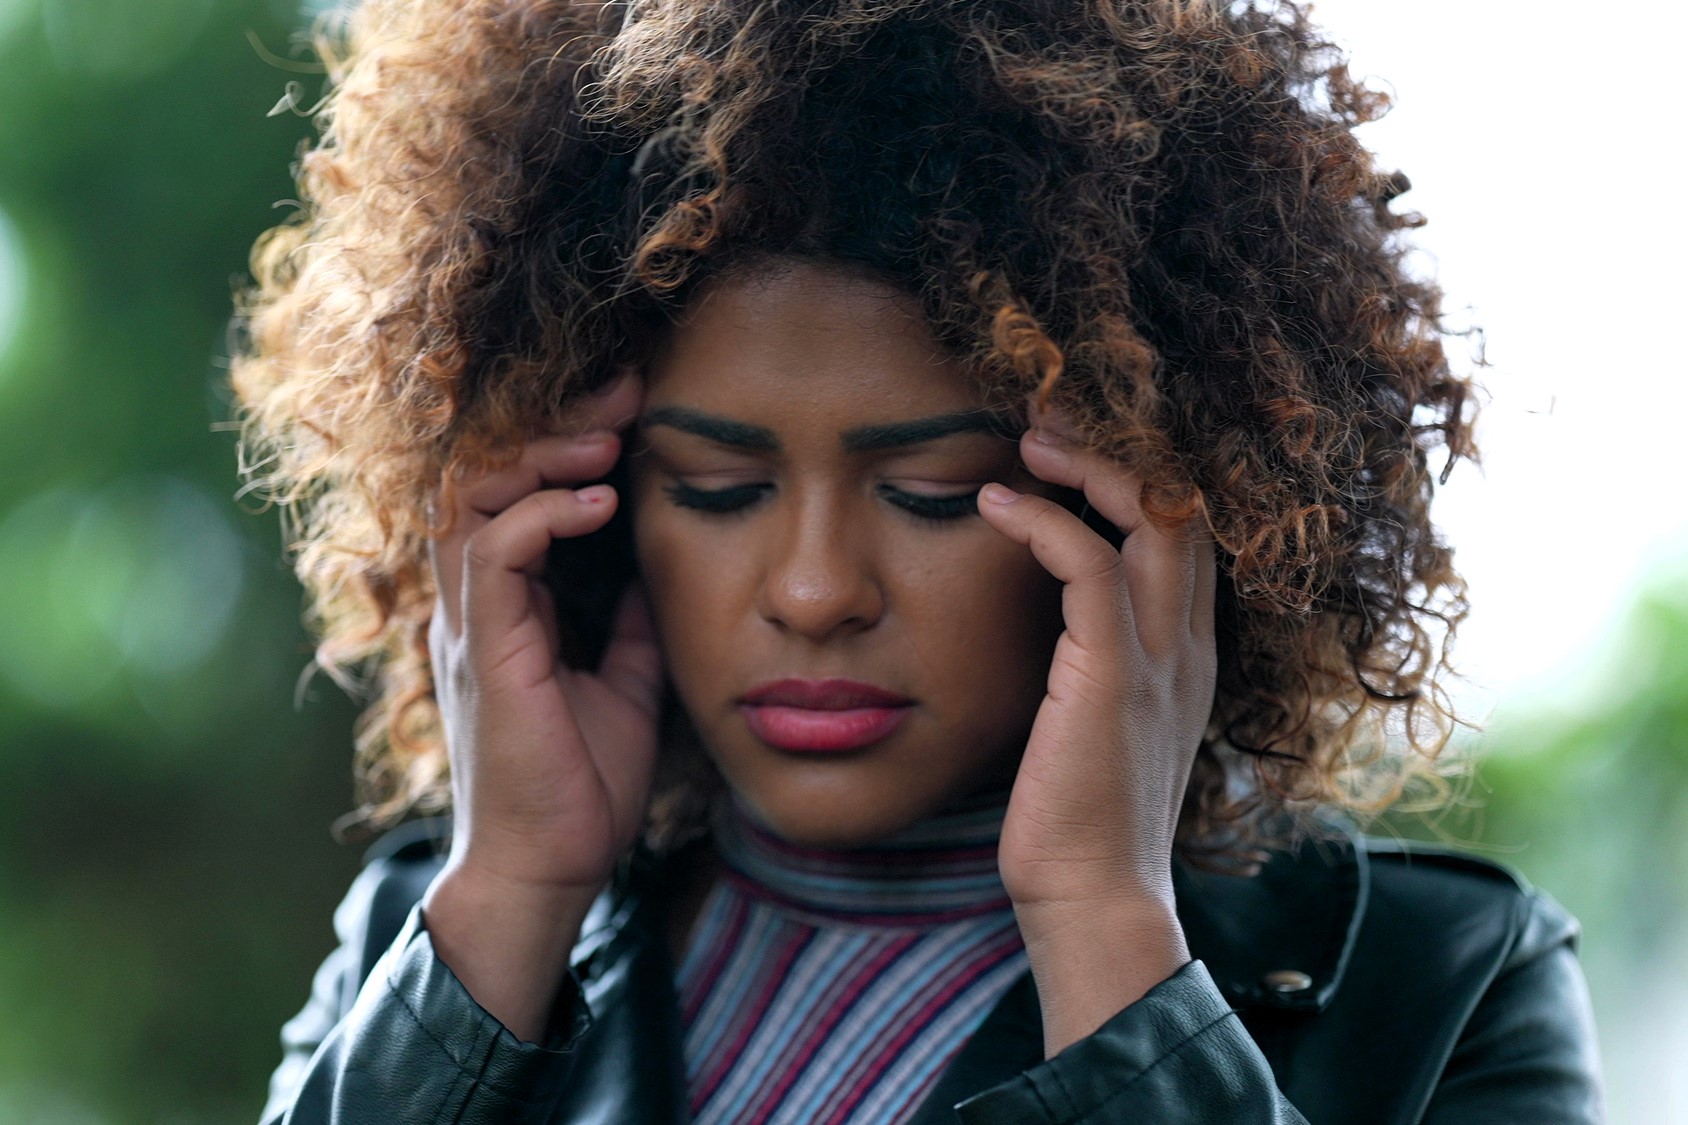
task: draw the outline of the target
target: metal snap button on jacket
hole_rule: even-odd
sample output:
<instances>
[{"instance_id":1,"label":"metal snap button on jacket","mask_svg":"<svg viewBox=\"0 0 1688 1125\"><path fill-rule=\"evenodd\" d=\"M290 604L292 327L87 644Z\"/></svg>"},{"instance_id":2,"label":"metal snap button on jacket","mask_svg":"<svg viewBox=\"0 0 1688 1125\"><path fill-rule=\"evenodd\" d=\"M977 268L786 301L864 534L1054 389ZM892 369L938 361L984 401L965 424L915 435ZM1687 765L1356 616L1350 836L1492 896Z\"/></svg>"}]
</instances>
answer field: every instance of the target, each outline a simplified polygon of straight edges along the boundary
<instances>
[{"instance_id":1,"label":"metal snap button on jacket","mask_svg":"<svg viewBox=\"0 0 1688 1125\"><path fill-rule=\"evenodd\" d=\"M1279 994L1290 994L1304 991L1311 987L1313 978L1301 971L1284 969L1271 971L1263 975L1262 984L1268 991Z\"/></svg>"}]
</instances>

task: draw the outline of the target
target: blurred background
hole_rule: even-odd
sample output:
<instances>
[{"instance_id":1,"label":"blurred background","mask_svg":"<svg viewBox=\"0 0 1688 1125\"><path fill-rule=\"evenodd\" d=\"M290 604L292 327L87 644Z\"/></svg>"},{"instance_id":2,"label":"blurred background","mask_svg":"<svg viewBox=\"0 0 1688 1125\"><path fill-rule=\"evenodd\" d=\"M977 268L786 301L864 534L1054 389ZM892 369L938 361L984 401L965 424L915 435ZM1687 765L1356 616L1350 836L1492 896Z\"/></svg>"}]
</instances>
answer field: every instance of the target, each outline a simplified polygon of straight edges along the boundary
<instances>
[{"instance_id":1,"label":"blurred background","mask_svg":"<svg viewBox=\"0 0 1688 1125\"><path fill-rule=\"evenodd\" d=\"M309 651L276 517L240 500L224 375L229 300L254 235L285 215L290 162L310 128L278 102L310 106L321 89L296 52L299 0L0 0L0 695L0 1122L106 1125L254 1122L283 1022L304 1000L311 970L333 944L328 915L357 867L360 847L335 843L328 825L350 807L350 704L324 683L297 688ZM1417 185L1404 202L1430 215L1421 263L1447 286L1455 319L1487 330L1485 468L1459 467L1441 516L1472 583L1476 610L1455 654L1468 673L1455 697L1485 731L1471 738L1482 765L1466 808L1397 830L1452 839L1513 864L1581 916L1615 1122L1688 1122L1688 512L1678 435L1688 402L1680 326L1684 237L1665 209L1678 179L1657 115L1688 17L1656 0L1625 7L1624 39L1532 9L1439 0L1322 0L1317 17L1398 94L1398 108L1368 139Z\"/></svg>"}]
</instances>

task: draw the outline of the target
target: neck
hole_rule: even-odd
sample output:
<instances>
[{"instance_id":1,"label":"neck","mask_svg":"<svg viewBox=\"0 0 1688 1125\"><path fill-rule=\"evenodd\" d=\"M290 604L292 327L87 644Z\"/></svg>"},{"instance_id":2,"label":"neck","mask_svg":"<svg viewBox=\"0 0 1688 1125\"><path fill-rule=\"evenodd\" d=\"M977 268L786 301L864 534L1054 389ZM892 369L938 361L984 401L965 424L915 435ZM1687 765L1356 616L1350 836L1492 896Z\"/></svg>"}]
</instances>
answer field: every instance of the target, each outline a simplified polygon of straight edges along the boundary
<instances>
[{"instance_id":1,"label":"neck","mask_svg":"<svg viewBox=\"0 0 1688 1125\"><path fill-rule=\"evenodd\" d=\"M1006 807L1006 793L994 793L975 797L871 844L847 848L825 848L787 842L734 801L724 809L714 835L726 875L750 894L785 909L823 923L873 926L924 927L1012 907L997 870L997 844Z\"/></svg>"}]
</instances>

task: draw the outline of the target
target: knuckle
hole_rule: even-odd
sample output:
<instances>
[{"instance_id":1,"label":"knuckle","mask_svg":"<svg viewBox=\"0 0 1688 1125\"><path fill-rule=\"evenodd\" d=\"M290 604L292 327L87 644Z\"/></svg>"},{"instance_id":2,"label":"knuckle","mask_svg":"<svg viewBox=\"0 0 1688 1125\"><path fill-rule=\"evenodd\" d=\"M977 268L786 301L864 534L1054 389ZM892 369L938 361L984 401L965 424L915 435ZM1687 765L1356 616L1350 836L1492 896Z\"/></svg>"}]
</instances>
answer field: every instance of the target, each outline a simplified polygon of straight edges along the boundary
<instances>
[{"instance_id":1,"label":"knuckle","mask_svg":"<svg viewBox=\"0 0 1688 1125\"><path fill-rule=\"evenodd\" d=\"M1156 714L1164 712L1173 706L1175 691L1161 676L1136 676L1131 678L1125 693L1127 708L1135 713L1144 714Z\"/></svg>"},{"instance_id":2,"label":"knuckle","mask_svg":"<svg viewBox=\"0 0 1688 1125\"><path fill-rule=\"evenodd\" d=\"M1075 515L1055 502L1044 497L1028 496L1025 501L1035 504L1031 516L1032 526L1037 533L1047 537L1064 537L1072 533L1076 526L1083 527Z\"/></svg>"},{"instance_id":3,"label":"knuckle","mask_svg":"<svg viewBox=\"0 0 1688 1125\"><path fill-rule=\"evenodd\" d=\"M464 543L463 552L465 571L469 573L477 572L497 565L499 558L498 543L493 528L489 525L466 538Z\"/></svg>"},{"instance_id":4,"label":"knuckle","mask_svg":"<svg viewBox=\"0 0 1688 1125\"><path fill-rule=\"evenodd\" d=\"M1092 580L1115 592L1123 593L1128 586L1126 569L1119 555L1100 540L1094 538L1085 561L1085 573ZM1129 614L1129 610L1122 607L1122 612Z\"/></svg>"}]
</instances>

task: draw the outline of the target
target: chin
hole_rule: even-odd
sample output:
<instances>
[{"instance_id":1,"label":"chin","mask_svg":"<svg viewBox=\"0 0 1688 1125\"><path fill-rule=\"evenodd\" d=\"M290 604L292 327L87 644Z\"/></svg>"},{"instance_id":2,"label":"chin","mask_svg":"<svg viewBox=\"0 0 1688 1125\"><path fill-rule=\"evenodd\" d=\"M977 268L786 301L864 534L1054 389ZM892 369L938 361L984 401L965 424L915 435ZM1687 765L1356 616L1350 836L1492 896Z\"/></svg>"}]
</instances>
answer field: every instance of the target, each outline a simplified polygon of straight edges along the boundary
<instances>
[{"instance_id":1,"label":"chin","mask_svg":"<svg viewBox=\"0 0 1688 1125\"><path fill-rule=\"evenodd\" d=\"M734 788L736 799L761 823L782 839L802 846L830 849L850 849L868 846L881 841L921 819L926 810L889 808L882 804L858 808L860 798L841 800L822 794L803 796L789 794L761 795Z\"/></svg>"},{"instance_id":2,"label":"chin","mask_svg":"<svg viewBox=\"0 0 1688 1125\"><path fill-rule=\"evenodd\" d=\"M783 840L809 847L844 849L866 846L886 838L929 814L928 803L904 786L887 787L862 775L863 758L850 761L756 763L763 768L740 772L717 760L737 805Z\"/></svg>"},{"instance_id":3,"label":"chin","mask_svg":"<svg viewBox=\"0 0 1688 1125\"><path fill-rule=\"evenodd\" d=\"M987 789L1006 788L993 776L990 784L971 784L957 777L949 784L928 774L916 780L905 775L867 778L849 765L870 765L866 758L852 762L817 763L813 768L794 762L795 776L780 769L780 777L733 777L731 771L723 770L736 801L774 834L794 844L825 849L851 849L874 845Z\"/></svg>"}]
</instances>

